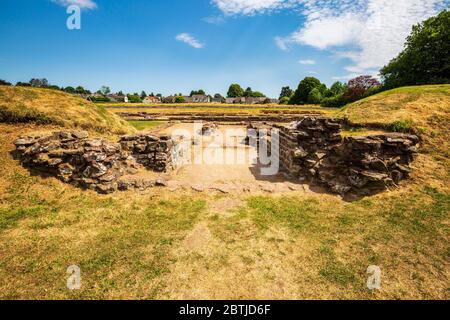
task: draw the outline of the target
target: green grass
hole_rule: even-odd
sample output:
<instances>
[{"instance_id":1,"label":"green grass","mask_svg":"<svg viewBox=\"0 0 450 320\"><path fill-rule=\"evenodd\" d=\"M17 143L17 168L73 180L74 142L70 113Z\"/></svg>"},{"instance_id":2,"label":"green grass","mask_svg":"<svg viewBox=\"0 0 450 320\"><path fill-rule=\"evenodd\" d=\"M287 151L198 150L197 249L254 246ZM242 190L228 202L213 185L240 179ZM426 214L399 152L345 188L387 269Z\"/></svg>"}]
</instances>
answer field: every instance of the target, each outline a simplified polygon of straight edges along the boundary
<instances>
[{"instance_id":1,"label":"green grass","mask_svg":"<svg viewBox=\"0 0 450 320\"><path fill-rule=\"evenodd\" d=\"M414 128L414 124L412 120L399 120L401 121L396 121L390 124L386 125L386 129L389 131L395 132L408 133L412 132Z\"/></svg>"},{"instance_id":2,"label":"green grass","mask_svg":"<svg viewBox=\"0 0 450 320\"><path fill-rule=\"evenodd\" d=\"M128 121L134 128L140 131L144 130L153 129L162 125L166 123L167 122L159 121Z\"/></svg>"}]
</instances>

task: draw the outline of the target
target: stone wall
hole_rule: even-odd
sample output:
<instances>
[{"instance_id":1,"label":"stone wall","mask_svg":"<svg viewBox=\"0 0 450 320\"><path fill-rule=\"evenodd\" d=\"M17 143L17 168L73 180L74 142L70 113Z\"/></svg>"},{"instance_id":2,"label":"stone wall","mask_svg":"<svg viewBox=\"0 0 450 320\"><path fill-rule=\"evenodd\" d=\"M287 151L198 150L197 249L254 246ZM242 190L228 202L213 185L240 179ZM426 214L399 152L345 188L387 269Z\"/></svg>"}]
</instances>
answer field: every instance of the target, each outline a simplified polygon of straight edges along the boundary
<instances>
[{"instance_id":1,"label":"stone wall","mask_svg":"<svg viewBox=\"0 0 450 320\"><path fill-rule=\"evenodd\" d=\"M359 196L370 195L395 185L407 177L411 170L409 166L418 150L419 138L413 135L393 133L364 137L349 137L343 138L340 134L341 126L340 121L323 117L305 117L287 127L274 126L279 130L280 144L280 161L281 169L290 176L300 180L317 183L325 186L333 192L346 196Z\"/></svg>"},{"instance_id":2,"label":"stone wall","mask_svg":"<svg viewBox=\"0 0 450 320\"><path fill-rule=\"evenodd\" d=\"M137 162L147 168L159 172L166 172L175 168L176 166L173 161L174 145L174 141L168 136L162 136L158 137L154 135L146 134L139 134L135 135L129 135L121 137L120 142L123 150L128 151Z\"/></svg>"},{"instance_id":3,"label":"stone wall","mask_svg":"<svg viewBox=\"0 0 450 320\"><path fill-rule=\"evenodd\" d=\"M341 121L319 116L304 116L289 127L275 126L279 131L280 140L279 157L282 171L301 182L309 181L325 186L333 192L346 196L359 196L370 195L395 185L407 177L411 170L410 165L418 149L419 137L412 135L393 133L363 137L341 137ZM99 138L89 138L88 133L81 131L64 131L50 134L27 136L23 136L15 142L16 152L24 165L57 177L64 182L106 193L133 188L143 188L157 184L165 185L155 180L140 180L139 171L143 169L159 172L168 172L189 162L190 156L189 150L193 142L181 137L177 138L144 134L122 136L118 144ZM205 132L211 130L214 126L205 126ZM258 128L249 125L249 130Z\"/></svg>"},{"instance_id":4,"label":"stone wall","mask_svg":"<svg viewBox=\"0 0 450 320\"><path fill-rule=\"evenodd\" d=\"M314 168L318 161L328 154L332 148L341 143L342 139L340 135L340 121L323 117L305 117L289 128L280 126L274 126L274 128L279 130L280 147L279 149L280 163L282 167L286 172L295 174L302 182L308 178L315 175Z\"/></svg>"},{"instance_id":5,"label":"stone wall","mask_svg":"<svg viewBox=\"0 0 450 320\"><path fill-rule=\"evenodd\" d=\"M29 136L22 136L15 143L17 153L23 165L57 177L63 181L80 187L92 189L102 193L113 192L118 189L120 176L137 174L139 169L146 168L160 172L170 171L176 167L181 159L178 143L166 136L143 135L123 136L118 144L98 138L90 139L87 132L79 131L65 131L50 134Z\"/></svg>"}]
</instances>

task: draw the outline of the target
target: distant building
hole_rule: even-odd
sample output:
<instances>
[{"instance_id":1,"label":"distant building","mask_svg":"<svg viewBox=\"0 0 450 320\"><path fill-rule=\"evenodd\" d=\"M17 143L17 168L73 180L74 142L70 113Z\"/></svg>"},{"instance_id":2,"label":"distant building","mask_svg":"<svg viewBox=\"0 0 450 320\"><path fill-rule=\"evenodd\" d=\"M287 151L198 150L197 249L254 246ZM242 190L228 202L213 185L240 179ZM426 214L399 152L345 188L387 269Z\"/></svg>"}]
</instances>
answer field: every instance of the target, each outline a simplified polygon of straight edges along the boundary
<instances>
[{"instance_id":1,"label":"distant building","mask_svg":"<svg viewBox=\"0 0 450 320\"><path fill-rule=\"evenodd\" d=\"M146 96L148 97L144 98L143 103L152 103L150 104L157 103L161 103L161 98L156 96Z\"/></svg>"},{"instance_id":2,"label":"distant building","mask_svg":"<svg viewBox=\"0 0 450 320\"><path fill-rule=\"evenodd\" d=\"M112 102L123 102L128 103L129 101L127 96L118 95L114 94L109 94L111 95L107 95L107 98Z\"/></svg>"},{"instance_id":3,"label":"distant building","mask_svg":"<svg viewBox=\"0 0 450 320\"><path fill-rule=\"evenodd\" d=\"M174 103L175 101L175 96L166 96L168 97L164 97L162 100L163 103Z\"/></svg>"},{"instance_id":4,"label":"distant building","mask_svg":"<svg viewBox=\"0 0 450 320\"><path fill-rule=\"evenodd\" d=\"M87 100L92 101L96 100L98 98L104 98L104 95L99 93L93 93L95 94L85 95L86 96L80 95L81 96Z\"/></svg>"},{"instance_id":5,"label":"distant building","mask_svg":"<svg viewBox=\"0 0 450 320\"><path fill-rule=\"evenodd\" d=\"M228 98L226 99L226 103L231 104L256 104L273 103L275 102L271 102L277 100L275 99L270 99L266 97L239 97L235 98Z\"/></svg>"},{"instance_id":6,"label":"distant building","mask_svg":"<svg viewBox=\"0 0 450 320\"><path fill-rule=\"evenodd\" d=\"M188 103L210 103L211 101L211 97L208 95L194 95L190 96L184 96L185 102Z\"/></svg>"},{"instance_id":7,"label":"distant building","mask_svg":"<svg viewBox=\"0 0 450 320\"><path fill-rule=\"evenodd\" d=\"M245 101L243 97L237 97L235 98L226 98L226 103L229 104L241 104L245 102L243 101Z\"/></svg>"},{"instance_id":8,"label":"distant building","mask_svg":"<svg viewBox=\"0 0 450 320\"><path fill-rule=\"evenodd\" d=\"M211 103L219 104L223 102L223 98L212 98L211 101Z\"/></svg>"}]
</instances>

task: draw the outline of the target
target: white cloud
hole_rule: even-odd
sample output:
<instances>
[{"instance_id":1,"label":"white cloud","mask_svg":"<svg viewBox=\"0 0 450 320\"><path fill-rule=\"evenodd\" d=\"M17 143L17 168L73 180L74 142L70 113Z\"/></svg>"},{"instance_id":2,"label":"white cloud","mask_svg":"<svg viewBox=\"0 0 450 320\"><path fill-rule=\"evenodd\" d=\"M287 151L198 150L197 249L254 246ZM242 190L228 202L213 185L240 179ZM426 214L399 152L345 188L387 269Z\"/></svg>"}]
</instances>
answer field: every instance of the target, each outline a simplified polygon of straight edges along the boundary
<instances>
[{"instance_id":1,"label":"white cloud","mask_svg":"<svg viewBox=\"0 0 450 320\"><path fill-rule=\"evenodd\" d=\"M225 23L226 22L225 19L221 16L209 16L202 19L202 20L207 23L216 25L220 25Z\"/></svg>"},{"instance_id":2,"label":"white cloud","mask_svg":"<svg viewBox=\"0 0 450 320\"><path fill-rule=\"evenodd\" d=\"M250 15L266 13L284 9L296 9L306 20L299 29L288 36L275 38L275 43L281 50L288 51L290 46L294 44L308 45L321 50L330 50L339 57L350 59L353 63L345 68L349 73L363 73L378 69L386 64L402 50L406 37L410 34L412 26L434 15L450 5L450 0L305 0L211 0L225 15Z\"/></svg>"},{"instance_id":3,"label":"white cloud","mask_svg":"<svg viewBox=\"0 0 450 320\"><path fill-rule=\"evenodd\" d=\"M189 45L194 48L199 49L203 48L204 46L204 44L202 43L193 36L188 33L183 33L179 34L174 38L178 41L183 42Z\"/></svg>"},{"instance_id":4,"label":"white cloud","mask_svg":"<svg viewBox=\"0 0 450 320\"><path fill-rule=\"evenodd\" d=\"M50 0L53 2L59 5L67 7L71 5L76 5L80 7L82 9L93 9L97 8L97 4L92 0Z\"/></svg>"},{"instance_id":5,"label":"white cloud","mask_svg":"<svg viewBox=\"0 0 450 320\"><path fill-rule=\"evenodd\" d=\"M298 2L294 0L211 0L224 14L229 15L243 14L244 15L253 15L257 13L269 12L277 9L286 8L291 6L293 2Z\"/></svg>"},{"instance_id":6,"label":"white cloud","mask_svg":"<svg viewBox=\"0 0 450 320\"><path fill-rule=\"evenodd\" d=\"M336 76L332 77L333 80L342 81L346 81L354 78L360 76L362 72L361 71L357 71L359 72L351 72L345 75L341 76ZM375 78L378 78L379 80L380 76L379 71L375 70L364 70L364 72L363 72L365 75L369 75Z\"/></svg>"},{"instance_id":7,"label":"white cloud","mask_svg":"<svg viewBox=\"0 0 450 320\"><path fill-rule=\"evenodd\" d=\"M369 73L384 66L402 50L406 37L410 34L412 26L434 15L447 4L449 4L449 0L383 0L331 1L326 4L320 0L305 0L304 14L306 18L306 22L303 27L289 36L287 41L310 46L323 50L328 49L347 49L347 51L337 53L338 56L350 59L353 63L345 68L350 74L346 77L362 73ZM348 48L352 48L349 52Z\"/></svg>"},{"instance_id":8,"label":"white cloud","mask_svg":"<svg viewBox=\"0 0 450 320\"><path fill-rule=\"evenodd\" d=\"M288 41L285 39L281 37L275 37L274 39L275 43L279 49L280 49L284 51L288 51L289 49L288 45Z\"/></svg>"},{"instance_id":9,"label":"white cloud","mask_svg":"<svg viewBox=\"0 0 450 320\"><path fill-rule=\"evenodd\" d=\"M316 61L311 59L308 59L304 60L299 60L299 63L305 65L312 65L316 64Z\"/></svg>"}]
</instances>

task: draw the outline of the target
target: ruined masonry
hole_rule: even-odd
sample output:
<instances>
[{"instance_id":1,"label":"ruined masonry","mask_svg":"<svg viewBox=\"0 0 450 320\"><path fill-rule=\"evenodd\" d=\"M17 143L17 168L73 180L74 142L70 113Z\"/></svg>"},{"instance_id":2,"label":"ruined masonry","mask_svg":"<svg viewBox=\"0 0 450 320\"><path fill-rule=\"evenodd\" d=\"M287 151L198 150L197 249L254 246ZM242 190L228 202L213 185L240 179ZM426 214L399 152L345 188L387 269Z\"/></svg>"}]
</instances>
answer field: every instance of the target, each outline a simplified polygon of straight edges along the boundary
<instances>
[{"instance_id":1,"label":"ruined masonry","mask_svg":"<svg viewBox=\"0 0 450 320\"><path fill-rule=\"evenodd\" d=\"M156 181L140 181L120 178L125 176L137 174L140 169L147 168L157 172L166 172L176 168L179 160L182 155L178 147L179 143L166 136L159 137L147 134L122 136L119 143L113 143L100 138L90 139L88 133L83 131L64 131L45 135L23 136L15 142L17 152L23 165L57 177L63 181L84 188L92 189L100 193L109 193L118 190L125 190L134 187L149 187L162 182Z\"/></svg>"},{"instance_id":2,"label":"ruined masonry","mask_svg":"<svg viewBox=\"0 0 450 320\"><path fill-rule=\"evenodd\" d=\"M298 182L324 186L333 192L349 198L375 194L397 184L408 176L411 170L410 164L418 150L419 138L414 135L392 133L363 137L341 137L341 121L319 116L305 116L287 127L275 125L274 128L278 129L280 146L278 153L271 156L279 156L282 172ZM149 180L147 172L142 179L139 173L147 169L156 172L168 172L185 164L189 154L189 145L194 142L185 140L181 137L176 141L168 136L157 136L149 134L123 135L119 142L115 143L99 138L90 138L86 131L63 131L45 135L23 136L15 142L17 154L23 165L57 177L67 183L105 193L136 188L144 189L157 185L165 185L164 181L159 180L159 174ZM217 127L214 123L209 123L200 130L203 135L210 135ZM273 137L269 137L261 143L267 142L269 149ZM256 129L250 124L249 129Z\"/></svg>"},{"instance_id":3,"label":"ruined masonry","mask_svg":"<svg viewBox=\"0 0 450 320\"><path fill-rule=\"evenodd\" d=\"M418 150L419 138L414 135L392 133L363 137L342 137L340 133L342 121L323 117L304 117L298 121L293 123L288 127L275 126L279 131L279 153L282 170L292 177L301 181L323 185L333 192L349 197L371 195L384 190L390 186L394 186L407 177L411 170L409 166Z\"/></svg>"}]
</instances>

